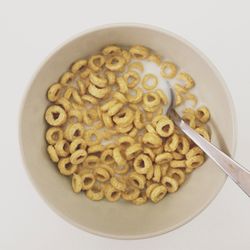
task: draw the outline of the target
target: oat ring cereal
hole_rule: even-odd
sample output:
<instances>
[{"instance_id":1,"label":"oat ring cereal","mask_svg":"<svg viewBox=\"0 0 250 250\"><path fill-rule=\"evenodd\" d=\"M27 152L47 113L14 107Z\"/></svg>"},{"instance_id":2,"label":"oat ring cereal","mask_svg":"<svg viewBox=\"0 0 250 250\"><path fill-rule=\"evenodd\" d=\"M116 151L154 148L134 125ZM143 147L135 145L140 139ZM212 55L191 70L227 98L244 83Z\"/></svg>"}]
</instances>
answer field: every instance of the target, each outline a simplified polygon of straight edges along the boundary
<instances>
[{"instance_id":1,"label":"oat ring cereal","mask_svg":"<svg viewBox=\"0 0 250 250\"><path fill-rule=\"evenodd\" d=\"M179 107L183 119L187 124L207 140L211 140L211 132L207 125L211 116L208 108L204 105L197 107L198 99L192 91L196 84L195 79L190 73L184 71L170 59L161 55L151 49L141 45L123 47L113 44L100 49L88 57L78 58L71 64L67 70L58 76L58 80L53 79L53 82L47 91L47 97L49 104L44 115L47 126L45 136L47 153L52 163L58 167L53 169L71 180L71 187L74 193L79 195L83 192L87 198L93 201L105 200L111 202L125 201L135 205L142 205L148 202L158 203L170 194L176 192L180 189L185 188L185 182L193 171L202 165L206 159L202 150L198 147L177 128L174 123L164 112L169 102L167 94L160 86L167 79L173 86L176 101L175 106Z\"/></svg>"}]
</instances>

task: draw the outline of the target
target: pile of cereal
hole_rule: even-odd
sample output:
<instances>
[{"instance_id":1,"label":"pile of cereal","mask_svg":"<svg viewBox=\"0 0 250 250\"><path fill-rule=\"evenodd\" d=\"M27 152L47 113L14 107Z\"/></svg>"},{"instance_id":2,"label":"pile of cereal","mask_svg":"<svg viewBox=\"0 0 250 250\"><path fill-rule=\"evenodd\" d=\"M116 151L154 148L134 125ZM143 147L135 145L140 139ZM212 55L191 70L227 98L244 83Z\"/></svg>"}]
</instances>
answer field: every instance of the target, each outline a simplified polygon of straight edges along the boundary
<instances>
[{"instance_id":1,"label":"pile of cereal","mask_svg":"<svg viewBox=\"0 0 250 250\"><path fill-rule=\"evenodd\" d=\"M185 180L185 176L196 168L202 165L205 159L204 152L178 130L171 119L163 113L163 106L168 104L168 98L161 89L156 89L158 82L158 77L151 73L144 72L144 61L149 61L159 66L160 75L166 79L176 78L179 82L175 84L176 106L180 105L186 100L192 100L195 106L197 102L197 97L189 92L195 83L192 77L186 72L178 72L177 66L173 63L168 61L162 61L160 57L147 48L139 45L133 46L127 49L112 45L106 47L98 54L94 55L87 59L81 59L75 62L60 78L58 82L51 85L48 91L47 96L52 105L47 108L45 118L49 126L45 136L48 144L47 150L51 160L56 163L60 174L71 177L73 191L77 193L83 191L89 199L97 201L105 198L109 201L116 201L121 198L138 205L145 203L148 199L156 203L163 199L167 193L175 193ZM183 119L204 138L210 141L210 135L205 125L210 117L209 111L204 105L197 109L187 108L183 111Z\"/></svg>"}]
</instances>

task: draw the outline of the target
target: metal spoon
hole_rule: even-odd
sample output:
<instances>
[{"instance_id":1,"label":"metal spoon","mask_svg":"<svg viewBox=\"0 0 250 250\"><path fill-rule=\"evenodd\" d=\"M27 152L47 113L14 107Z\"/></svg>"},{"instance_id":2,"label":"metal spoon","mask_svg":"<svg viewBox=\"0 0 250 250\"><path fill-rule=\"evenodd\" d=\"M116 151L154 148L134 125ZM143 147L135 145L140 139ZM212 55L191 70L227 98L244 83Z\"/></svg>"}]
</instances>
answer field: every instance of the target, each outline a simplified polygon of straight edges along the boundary
<instances>
[{"instance_id":1,"label":"metal spoon","mask_svg":"<svg viewBox=\"0 0 250 250\"><path fill-rule=\"evenodd\" d=\"M167 80L167 88L169 89L170 95L171 100L170 105L167 110L167 114L181 130L215 162L239 187L250 197L250 171L249 171L238 163L236 162L223 152L211 143L206 140L201 136L186 123L185 123L174 109L175 97L173 90L169 82Z\"/></svg>"}]
</instances>

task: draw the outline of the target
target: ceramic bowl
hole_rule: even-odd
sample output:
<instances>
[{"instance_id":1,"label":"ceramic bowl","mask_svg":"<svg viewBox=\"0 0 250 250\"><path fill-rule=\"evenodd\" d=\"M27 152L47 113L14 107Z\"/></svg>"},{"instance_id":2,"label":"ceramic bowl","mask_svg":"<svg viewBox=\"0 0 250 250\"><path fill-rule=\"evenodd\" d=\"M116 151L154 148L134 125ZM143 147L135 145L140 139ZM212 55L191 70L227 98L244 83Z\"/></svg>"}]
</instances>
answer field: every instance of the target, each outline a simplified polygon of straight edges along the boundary
<instances>
[{"instance_id":1,"label":"ceramic bowl","mask_svg":"<svg viewBox=\"0 0 250 250\"><path fill-rule=\"evenodd\" d=\"M72 192L70 180L60 175L53 163L49 159L46 150L46 143L44 138L46 126L44 119L44 112L48 104L46 93L50 84L57 81L62 72L66 71L69 65L78 58L86 57L96 52L106 45L110 44L127 45L141 44L154 49L158 53L169 58L192 75L197 83L196 88L199 99L209 107L212 115L210 126L213 136L213 143L231 155L234 153L236 137L236 118L231 96L221 76L209 60L191 44L182 38L168 31L155 27L139 24L112 24L89 30L78 35L61 45L45 60L36 73L28 88L23 104L20 117L20 143L25 167L34 185L46 203L59 215L65 220L86 231L103 236L121 239L134 239L152 237L173 230L189 221L201 212L215 197L221 189L227 177L210 159L206 160L205 164L192 173L188 179L178 192L168 196L158 204L148 203L141 206L137 206L123 202L110 203L105 201L95 202L88 200L83 194L77 195Z\"/></svg>"}]
</instances>

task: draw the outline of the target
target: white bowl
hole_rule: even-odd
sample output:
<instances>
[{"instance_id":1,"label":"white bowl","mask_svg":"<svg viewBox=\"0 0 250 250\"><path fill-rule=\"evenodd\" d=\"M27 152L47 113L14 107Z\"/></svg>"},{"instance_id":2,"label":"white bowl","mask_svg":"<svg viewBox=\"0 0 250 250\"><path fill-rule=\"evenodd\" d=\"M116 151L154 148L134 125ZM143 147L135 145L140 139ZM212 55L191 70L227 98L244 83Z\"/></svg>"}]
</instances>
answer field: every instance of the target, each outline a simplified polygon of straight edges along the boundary
<instances>
[{"instance_id":1,"label":"white bowl","mask_svg":"<svg viewBox=\"0 0 250 250\"><path fill-rule=\"evenodd\" d=\"M46 93L49 85L57 80L61 73L65 71L72 62L79 58L89 56L108 44L130 45L141 44L151 48L173 60L178 65L191 73L197 83L196 89L199 95L199 99L209 107L212 117L210 124L213 136L213 142L221 148L232 155L234 153L236 137L236 119L231 97L223 80L218 72L208 59L188 42L172 33L152 26L137 24L112 24L89 30L76 36L59 47L49 56L41 66L32 81L27 92L23 105L20 120L20 143L26 169L35 187L46 202L56 213L69 222L86 231L103 236L121 239L131 239L146 238L165 233L178 227L189 221L197 215L213 200L224 184L226 176L209 158L204 165L192 173L186 182L177 193L168 196L157 205L151 203L141 206L135 206L125 202L110 203L105 201L95 202L88 200L83 194L77 195L72 192L69 180L59 174L55 167L50 161L46 152L46 145L44 137L46 125L44 121L44 112L47 105Z\"/></svg>"}]
</instances>

